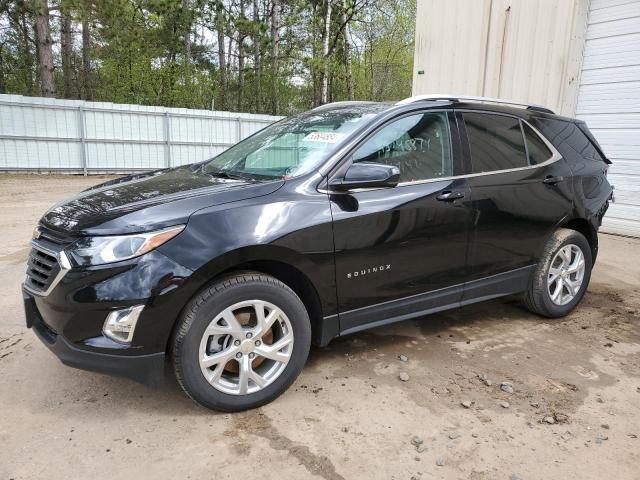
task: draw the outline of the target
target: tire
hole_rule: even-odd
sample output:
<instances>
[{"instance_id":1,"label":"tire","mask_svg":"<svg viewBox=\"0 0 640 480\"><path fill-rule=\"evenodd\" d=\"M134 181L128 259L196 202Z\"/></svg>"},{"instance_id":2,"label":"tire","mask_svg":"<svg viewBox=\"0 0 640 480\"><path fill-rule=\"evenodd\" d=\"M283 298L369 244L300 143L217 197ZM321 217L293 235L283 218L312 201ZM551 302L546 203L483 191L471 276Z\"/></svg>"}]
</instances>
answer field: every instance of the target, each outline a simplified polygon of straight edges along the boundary
<instances>
[{"instance_id":1,"label":"tire","mask_svg":"<svg viewBox=\"0 0 640 480\"><path fill-rule=\"evenodd\" d=\"M524 304L530 311L549 318L555 318L567 315L582 299L590 281L592 266L592 253L590 245L586 239L581 233L574 230L561 228L555 231L544 247L543 253L531 277L528 288L524 296ZM577 287L578 271L570 273L577 268L579 254L583 256L584 266L579 287ZM568 265L565 260L569 251L570 260ZM562 283L558 294L558 282ZM561 274L556 277L557 272L565 272Z\"/></svg>"},{"instance_id":2,"label":"tire","mask_svg":"<svg viewBox=\"0 0 640 480\"><path fill-rule=\"evenodd\" d=\"M308 356L311 340L311 328L308 313L299 297L287 286L273 277L255 272L241 272L215 281L195 296L185 308L174 335L172 345L172 360L177 381L188 396L207 408L228 412L239 411L259 407L277 398L291 385L300 373Z\"/></svg>"}]
</instances>

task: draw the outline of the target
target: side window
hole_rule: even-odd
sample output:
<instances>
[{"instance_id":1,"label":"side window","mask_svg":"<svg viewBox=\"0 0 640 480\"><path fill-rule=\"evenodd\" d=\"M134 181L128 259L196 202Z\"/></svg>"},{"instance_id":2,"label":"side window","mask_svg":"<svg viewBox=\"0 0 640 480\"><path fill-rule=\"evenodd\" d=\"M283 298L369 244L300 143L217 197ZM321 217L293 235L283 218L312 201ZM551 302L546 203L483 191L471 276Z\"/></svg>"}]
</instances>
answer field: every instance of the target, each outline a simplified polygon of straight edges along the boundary
<instances>
[{"instance_id":1,"label":"side window","mask_svg":"<svg viewBox=\"0 0 640 480\"><path fill-rule=\"evenodd\" d=\"M471 154L472 173L478 173L517 168L528 166L523 136L519 120L515 118L506 116L481 113L464 113L463 116L467 132Z\"/></svg>"},{"instance_id":2,"label":"side window","mask_svg":"<svg viewBox=\"0 0 640 480\"><path fill-rule=\"evenodd\" d=\"M370 162L397 166L400 171L400 182L408 182L450 176L452 175L452 162L448 121L446 113L437 112L412 115L397 120L383 128L369 139L353 154L352 162Z\"/></svg>"},{"instance_id":3,"label":"side window","mask_svg":"<svg viewBox=\"0 0 640 480\"><path fill-rule=\"evenodd\" d=\"M598 161L605 161L600 153L594 144L595 140L590 138L590 134L585 133L583 128L587 131L586 126L581 128L573 122L551 119L535 118L533 125L544 134L547 139L557 148L561 155L569 158L573 158L577 155L587 160Z\"/></svg>"},{"instance_id":4,"label":"side window","mask_svg":"<svg viewBox=\"0 0 640 480\"><path fill-rule=\"evenodd\" d=\"M531 165L535 165L546 162L553 155L552 153L543 141L533 130L530 126L523 122L523 126L526 140L529 163Z\"/></svg>"}]
</instances>

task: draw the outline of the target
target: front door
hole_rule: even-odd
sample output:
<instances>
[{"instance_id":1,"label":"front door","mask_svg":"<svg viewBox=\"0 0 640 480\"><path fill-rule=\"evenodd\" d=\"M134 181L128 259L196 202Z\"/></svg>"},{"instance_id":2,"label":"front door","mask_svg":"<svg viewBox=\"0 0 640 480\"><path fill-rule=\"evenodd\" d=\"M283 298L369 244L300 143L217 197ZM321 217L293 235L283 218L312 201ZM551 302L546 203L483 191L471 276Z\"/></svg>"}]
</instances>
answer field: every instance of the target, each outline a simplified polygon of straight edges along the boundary
<instances>
[{"instance_id":1,"label":"front door","mask_svg":"<svg viewBox=\"0 0 640 480\"><path fill-rule=\"evenodd\" d=\"M436 310L460 301L466 276L466 257L469 232L473 218L471 210L466 206L464 197L469 195L466 178L455 178L461 170L459 141L453 113L426 111L406 115L391 121L371 135L353 154L350 161L382 163L397 166L401 171L400 184L394 188L364 190L330 196L334 230L336 278L341 330L346 333Z\"/></svg>"}]
</instances>

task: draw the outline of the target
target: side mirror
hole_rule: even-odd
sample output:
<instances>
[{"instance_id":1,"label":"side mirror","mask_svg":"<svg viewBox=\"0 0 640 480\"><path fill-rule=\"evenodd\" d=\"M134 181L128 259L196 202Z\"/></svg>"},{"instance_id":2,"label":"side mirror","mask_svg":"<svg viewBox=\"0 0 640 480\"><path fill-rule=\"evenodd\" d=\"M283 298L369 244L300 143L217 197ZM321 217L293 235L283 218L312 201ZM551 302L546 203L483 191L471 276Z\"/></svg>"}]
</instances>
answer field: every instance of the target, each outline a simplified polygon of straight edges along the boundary
<instances>
[{"instance_id":1,"label":"side mirror","mask_svg":"<svg viewBox=\"0 0 640 480\"><path fill-rule=\"evenodd\" d=\"M362 188L391 188L397 186L400 176L400 172L398 167L381 164L361 162L352 164L345 174L344 178L331 181L329 186L331 190L338 191L347 191Z\"/></svg>"}]
</instances>

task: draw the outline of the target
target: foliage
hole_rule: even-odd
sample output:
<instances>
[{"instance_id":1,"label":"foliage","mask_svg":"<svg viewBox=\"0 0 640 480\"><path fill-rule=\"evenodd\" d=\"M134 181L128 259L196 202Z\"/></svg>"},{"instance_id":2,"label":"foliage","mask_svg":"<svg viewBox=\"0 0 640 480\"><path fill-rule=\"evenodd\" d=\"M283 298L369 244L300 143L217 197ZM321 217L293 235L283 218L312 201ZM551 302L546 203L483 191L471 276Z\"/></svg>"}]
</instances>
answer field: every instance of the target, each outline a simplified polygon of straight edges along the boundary
<instances>
[{"instance_id":1,"label":"foliage","mask_svg":"<svg viewBox=\"0 0 640 480\"><path fill-rule=\"evenodd\" d=\"M40 95L44 92L39 65L42 49L52 48L55 97L178 107L237 110L278 114L289 114L310 108L325 101L358 100L393 100L408 96L411 90L415 0L51 0L0 0L0 93ZM53 47L38 42L36 25L38 13L43 6L49 10L49 24ZM323 98L322 84L326 74L327 90ZM330 4L331 16L325 15Z\"/></svg>"}]
</instances>

